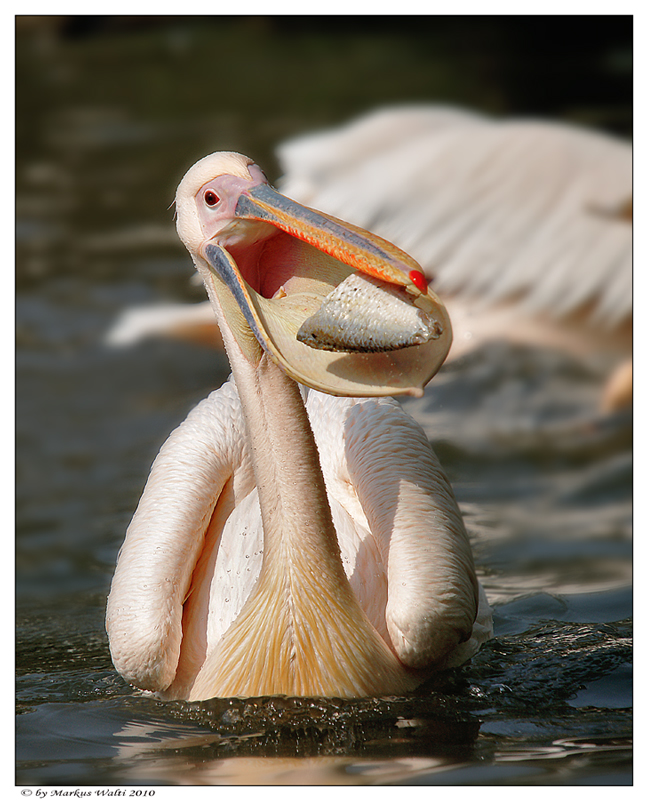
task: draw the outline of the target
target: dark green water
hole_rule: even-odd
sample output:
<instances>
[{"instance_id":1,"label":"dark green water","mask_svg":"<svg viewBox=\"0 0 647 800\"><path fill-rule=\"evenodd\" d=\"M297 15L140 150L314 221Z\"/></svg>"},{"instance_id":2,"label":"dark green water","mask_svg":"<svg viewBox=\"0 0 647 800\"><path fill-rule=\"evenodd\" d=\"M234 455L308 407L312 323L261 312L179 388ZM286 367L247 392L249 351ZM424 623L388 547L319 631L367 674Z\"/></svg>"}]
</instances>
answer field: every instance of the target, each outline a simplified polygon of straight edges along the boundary
<instances>
[{"instance_id":1,"label":"dark green water","mask_svg":"<svg viewBox=\"0 0 647 800\"><path fill-rule=\"evenodd\" d=\"M17 44L17 641L17 783L24 786L147 786L230 783L525 785L627 785L632 781L631 572L631 430L629 417L594 418L603 365L503 344L444 367L420 401L407 401L407 409L423 423L452 481L471 536L482 582L495 607L495 636L465 668L442 676L412 697L347 702L280 699L163 704L126 686L112 668L103 627L105 600L118 550L157 448L193 405L227 376L225 356L177 342L148 342L124 351L107 349L101 339L121 309L132 304L201 300L187 255L175 238L169 206L178 180L194 159L219 148L246 151L277 177L273 147L286 136L339 121L382 102L416 99L451 102L497 112L539 112L630 132L630 31L618 21L587 22L590 33L575 40L573 22L535 23L554 34L550 62L528 25L509 20L358 22L351 23L268 19L79 19L48 25L21 22Z\"/></svg>"}]
</instances>

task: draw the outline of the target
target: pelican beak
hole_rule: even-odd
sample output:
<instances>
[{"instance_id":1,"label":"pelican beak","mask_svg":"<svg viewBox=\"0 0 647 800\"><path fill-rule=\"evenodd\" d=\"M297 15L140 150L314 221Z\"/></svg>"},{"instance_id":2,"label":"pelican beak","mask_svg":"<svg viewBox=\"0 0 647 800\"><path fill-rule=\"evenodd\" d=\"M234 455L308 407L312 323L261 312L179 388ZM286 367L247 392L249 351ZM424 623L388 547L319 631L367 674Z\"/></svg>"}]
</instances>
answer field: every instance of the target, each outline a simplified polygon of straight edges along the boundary
<instances>
[{"instance_id":1,"label":"pelican beak","mask_svg":"<svg viewBox=\"0 0 647 800\"><path fill-rule=\"evenodd\" d=\"M216 291L224 284L231 295L222 306L234 332L250 331L262 347L295 381L326 393L344 396L419 395L446 358L452 339L450 320L443 304L429 287L420 266L412 258L388 242L367 231L301 205L275 191L264 181L253 181L239 195L230 223L202 245L200 254L213 274ZM230 320L233 313L241 314L244 319Z\"/></svg>"}]
</instances>

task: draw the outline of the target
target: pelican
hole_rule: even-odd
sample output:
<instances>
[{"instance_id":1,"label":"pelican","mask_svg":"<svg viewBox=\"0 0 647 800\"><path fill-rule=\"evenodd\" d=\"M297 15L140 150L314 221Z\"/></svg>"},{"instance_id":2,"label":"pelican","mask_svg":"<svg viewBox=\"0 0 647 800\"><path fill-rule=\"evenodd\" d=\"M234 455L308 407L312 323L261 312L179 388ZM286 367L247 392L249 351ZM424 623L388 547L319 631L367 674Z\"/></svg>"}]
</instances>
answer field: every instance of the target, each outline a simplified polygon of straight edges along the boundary
<instances>
[{"instance_id":1,"label":"pelican","mask_svg":"<svg viewBox=\"0 0 647 800\"><path fill-rule=\"evenodd\" d=\"M451 342L451 326L444 306L427 286L417 263L393 245L361 229L297 204L275 191L253 160L235 153L213 153L188 170L176 193L177 229L205 285L231 365L232 378L200 403L171 435L157 457L119 555L107 605L106 624L114 666L129 683L167 699L203 700L214 697L275 695L360 697L408 693L432 672L465 662L491 634L491 613L475 573L469 541L449 483L423 431L388 394L419 394L444 360Z\"/></svg>"},{"instance_id":2,"label":"pelican","mask_svg":"<svg viewBox=\"0 0 647 800\"><path fill-rule=\"evenodd\" d=\"M459 108L437 106L383 107L337 128L301 136L283 143L276 150L283 174L278 187L289 197L377 233L412 255L448 307L455 335L448 359L455 359L478 346L499 339L565 350L579 356L600 353L615 369L600 401L607 411L631 403L632 293L632 145L611 136L564 123L518 119L496 120ZM111 344L129 344L147 335L166 335L219 343L214 323L205 323L206 303L176 309L164 319L156 309L129 309L108 336Z\"/></svg>"}]
</instances>

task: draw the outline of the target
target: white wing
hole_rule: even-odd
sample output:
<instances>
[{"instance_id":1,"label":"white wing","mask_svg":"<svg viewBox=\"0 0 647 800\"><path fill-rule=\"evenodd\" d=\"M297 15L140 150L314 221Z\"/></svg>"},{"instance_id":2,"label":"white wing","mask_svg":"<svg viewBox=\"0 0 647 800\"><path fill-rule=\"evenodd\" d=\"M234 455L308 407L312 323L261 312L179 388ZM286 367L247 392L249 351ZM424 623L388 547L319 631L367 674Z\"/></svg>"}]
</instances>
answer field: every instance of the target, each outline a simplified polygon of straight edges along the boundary
<instances>
[{"instance_id":1,"label":"white wing","mask_svg":"<svg viewBox=\"0 0 647 800\"><path fill-rule=\"evenodd\" d=\"M480 598L468 538L450 486L422 428L391 398L370 399L336 398L310 391L307 404L329 495L353 523L341 526L335 519L344 564L354 591L377 630L391 643L400 659L409 666L422 667L437 661L437 653L450 653L449 660L456 665L479 649L474 639L468 648L463 643L470 640ZM491 616L482 596L480 621L486 630Z\"/></svg>"},{"instance_id":2,"label":"white wing","mask_svg":"<svg viewBox=\"0 0 647 800\"><path fill-rule=\"evenodd\" d=\"M120 552L108 602L106 620L113 662L125 679L143 689L160 690L168 686L175 676L180 654L183 605L192 588L192 581L216 506L226 485L230 502L245 496L253 489L246 463L240 404L234 385L230 382L201 402L169 437L153 464L148 481ZM218 531L210 531L217 538Z\"/></svg>"},{"instance_id":3,"label":"white wing","mask_svg":"<svg viewBox=\"0 0 647 800\"><path fill-rule=\"evenodd\" d=\"M200 303L188 304L163 304L126 308L119 316L104 338L105 343L112 347L128 347L149 337L168 336L175 338L183 338L183 333L187 328L193 331L192 339L199 339L196 329L202 326L209 326L214 337L217 330L213 311L209 301Z\"/></svg>"}]
</instances>

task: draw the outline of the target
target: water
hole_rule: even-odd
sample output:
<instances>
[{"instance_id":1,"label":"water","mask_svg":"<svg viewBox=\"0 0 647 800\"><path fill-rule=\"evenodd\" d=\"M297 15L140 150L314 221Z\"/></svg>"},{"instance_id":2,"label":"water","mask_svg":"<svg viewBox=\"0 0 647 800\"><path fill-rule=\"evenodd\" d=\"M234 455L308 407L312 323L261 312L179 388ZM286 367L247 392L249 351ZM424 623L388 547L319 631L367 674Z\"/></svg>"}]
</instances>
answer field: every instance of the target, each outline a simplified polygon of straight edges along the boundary
<instances>
[{"instance_id":1,"label":"water","mask_svg":"<svg viewBox=\"0 0 647 800\"><path fill-rule=\"evenodd\" d=\"M200 290L190 284L191 265L174 235L169 205L176 181L194 158L219 147L246 150L270 167L273 144L301 128L339 119L358 105L353 88L331 69L326 85L319 76L319 103L286 99L274 116L262 104L255 123L230 86L218 106L205 106L181 80L200 59L208 63L201 34L185 24L75 38L52 29L25 35L19 50L19 87L17 333L17 704L16 781L21 786L170 786L199 784L626 785L632 782L631 583L631 419L625 414L602 419L594 412L606 365L549 352L501 344L444 367L421 400L405 401L406 408L423 423L454 485L474 548L479 574L495 609L495 636L466 667L440 676L410 697L349 701L272 698L162 703L127 686L112 669L103 626L105 600L119 547L157 448L193 405L225 379L229 367L221 353L179 342L150 341L126 350L109 350L101 340L121 308L136 303L203 299ZM371 73L387 33L348 49L346 68ZM279 48L276 65L284 77L306 43L298 40L292 51ZM448 93L467 103L483 83L467 90L458 66ZM259 46L275 43L261 21L242 28ZM409 54L396 30L390 45L405 58L423 58L414 46ZM367 91L378 82L364 78L365 102L384 99ZM428 93L437 76L415 90Z\"/></svg>"}]
</instances>

